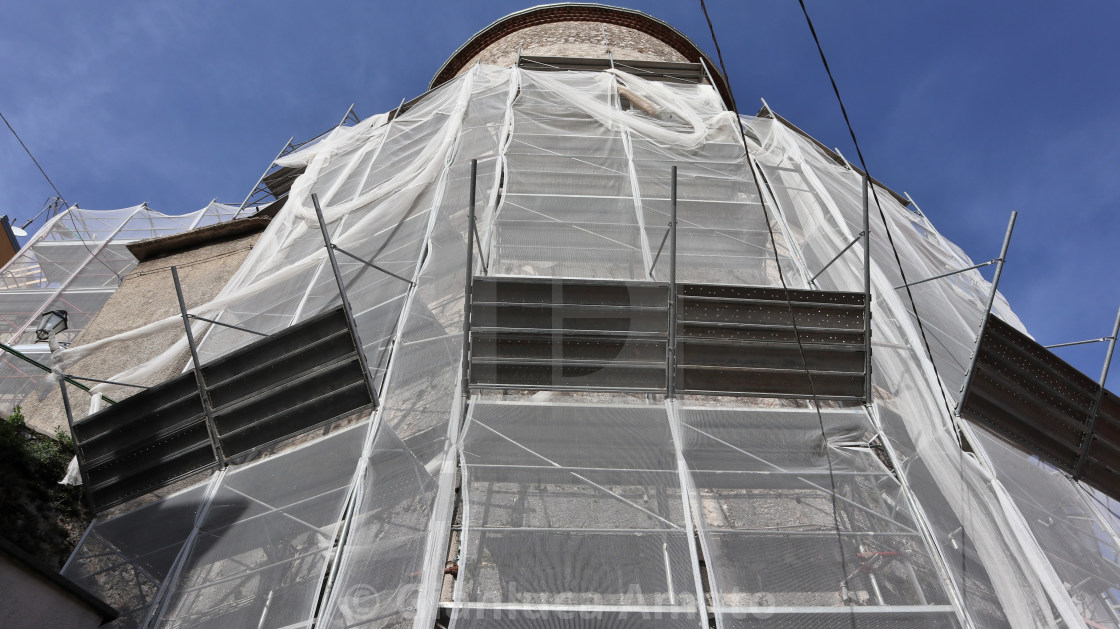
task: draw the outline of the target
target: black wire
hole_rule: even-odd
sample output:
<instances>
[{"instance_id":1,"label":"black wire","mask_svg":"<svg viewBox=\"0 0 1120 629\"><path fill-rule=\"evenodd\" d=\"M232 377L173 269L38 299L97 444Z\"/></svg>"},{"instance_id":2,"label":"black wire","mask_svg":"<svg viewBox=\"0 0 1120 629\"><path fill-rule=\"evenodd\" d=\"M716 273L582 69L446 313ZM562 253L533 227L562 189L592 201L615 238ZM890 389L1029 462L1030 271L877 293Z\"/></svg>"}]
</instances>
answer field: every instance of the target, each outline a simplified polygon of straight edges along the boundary
<instances>
[{"instance_id":1,"label":"black wire","mask_svg":"<svg viewBox=\"0 0 1120 629\"><path fill-rule=\"evenodd\" d=\"M124 280L120 274L108 263L99 257L89 245L81 234L80 229L74 219L72 214L69 214L69 205L58 188L50 178L45 171L7 119L0 112L0 120L1 118L27 154L32 160L54 191L59 199L67 209L65 211L68 215L75 234L85 247L92 257L100 262L111 272L117 277L118 283Z\"/></svg>"},{"instance_id":2,"label":"black wire","mask_svg":"<svg viewBox=\"0 0 1120 629\"><path fill-rule=\"evenodd\" d=\"M35 164L41 173L51 186L59 198L68 206L62 194L30 151L19 135L1 112L0 117L4 122L25 151Z\"/></svg>"},{"instance_id":3,"label":"black wire","mask_svg":"<svg viewBox=\"0 0 1120 629\"><path fill-rule=\"evenodd\" d=\"M936 379L943 403L951 424L955 425L953 412L942 382L922 321L897 248L894 242L888 222L877 195L876 190L834 77L832 73L816 31L803 0L798 0L818 51L820 58L828 76L861 165L870 183L870 188L903 282L912 309L914 313L920 335ZM962 575L966 574L967 565L966 560L965 521L961 518L961 565ZM961 447L959 451L959 474L962 491L964 483L964 462L963 435L958 432L958 442ZM962 596L967 596L967 589L961 583ZM966 511L970 512L971 500L966 500Z\"/></svg>"},{"instance_id":4,"label":"black wire","mask_svg":"<svg viewBox=\"0 0 1120 629\"><path fill-rule=\"evenodd\" d=\"M941 379L938 373L931 348L908 281L884 211L879 201L874 183L872 180L869 185L872 196L881 219L907 294L916 318L919 331L930 361L939 382ZM809 16L803 0L798 0L806 19L823 64L830 81L862 168L868 179L872 179L835 80L829 66L813 24ZM943 388L939 387L945 407L951 419L953 415L950 405Z\"/></svg>"},{"instance_id":5,"label":"black wire","mask_svg":"<svg viewBox=\"0 0 1120 629\"><path fill-rule=\"evenodd\" d=\"M813 407L817 416L823 442L831 489L832 517L836 534L843 578L841 584L846 587L850 574L848 569L839 513L838 492L833 464L819 399L797 325L789 287L784 277L777 245L762 187L755 172L742 128L742 123L715 32L704 1L700 0L701 7L707 22L727 88L736 122L740 127L740 137L742 141L747 164L751 171L753 181L758 194L771 243L779 280L784 294L788 313L800 356L809 384ZM854 609L849 608L848 616L851 627L855 629L856 623Z\"/></svg>"},{"instance_id":6,"label":"black wire","mask_svg":"<svg viewBox=\"0 0 1120 629\"><path fill-rule=\"evenodd\" d=\"M832 514L839 550L843 585L847 587L847 581L850 575L847 564L839 514L838 490L835 478L834 467L830 452L827 434L814 381L808 363L796 321L789 289L784 277L777 249L777 245L761 186L753 167L748 152L746 156L759 197L772 246L779 278L786 301L787 308L800 356L809 384L814 409L816 413L823 442L831 489ZM852 629L857 628L854 610L849 607L849 619ZM739 115L736 111L736 118L739 119Z\"/></svg>"},{"instance_id":7,"label":"black wire","mask_svg":"<svg viewBox=\"0 0 1120 629\"><path fill-rule=\"evenodd\" d=\"M722 74L727 87L728 95L731 101L731 106L737 117L739 116L739 111L734 96L720 47L710 18L704 0L700 0L702 11L707 22L716 51Z\"/></svg>"}]
</instances>

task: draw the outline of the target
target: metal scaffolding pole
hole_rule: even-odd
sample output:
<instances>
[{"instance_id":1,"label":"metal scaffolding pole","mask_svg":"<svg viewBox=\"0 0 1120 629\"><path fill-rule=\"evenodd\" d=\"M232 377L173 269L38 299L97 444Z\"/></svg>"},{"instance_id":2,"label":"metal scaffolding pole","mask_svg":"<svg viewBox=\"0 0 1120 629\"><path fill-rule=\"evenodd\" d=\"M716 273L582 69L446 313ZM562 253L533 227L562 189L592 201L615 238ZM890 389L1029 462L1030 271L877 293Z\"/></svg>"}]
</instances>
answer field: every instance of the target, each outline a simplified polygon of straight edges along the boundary
<instances>
[{"instance_id":1,"label":"metal scaffolding pole","mask_svg":"<svg viewBox=\"0 0 1120 629\"><path fill-rule=\"evenodd\" d=\"M476 196L477 170L477 159L471 159L468 211L468 221L466 237L466 257L464 297L463 338L461 373L462 379L461 388L464 399L469 399L470 395L469 383L470 355L470 338L473 278L473 260L474 252Z\"/></svg>"},{"instance_id":2,"label":"metal scaffolding pole","mask_svg":"<svg viewBox=\"0 0 1120 629\"><path fill-rule=\"evenodd\" d=\"M185 302L176 266L171 266L170 268L179 306L192 359L192 364L202 406L204 412L205 420L213 451L220 468L224 469L226 465L225 457L221 447L219 434L213 417L212 405L201 369L201 364L191 326L190 319Z\"/></svg>"},{"instance_id":3,"label":"metal scaffolding pole","mask_svg":"<svg viewBox=\"0 0 1120 629\"><path fill-rule=\"evenodd\" d=\"M979 357L980 346L987 324L987 320L995 301L999 282L1005 262L1013 230L1017 216L1017 211L1012 211L999 256L987 303L974 346L969 366L965 374L965 379L960 391L960 395L955 413L959 418L968 388L971 383Z\"/></svg>"},{"instance_id":4,"label":"metal scaffolding pole","mask_svg":"<svg viewBox=\"0 0 1120 629\"><path fill-rule=\"evenodd\" d=\"M47 373L51 373L52 369L6 344L0 342L0 350L8 353L30 364ZM64 375L60 378L66 381L84 391L93 395L93 393L89 387L75 380L70 376ZM102 395L102 399L111 404L115 404L115 401L106 396Z\"/></svg>"},{"instance_id":5,"label":"metal scaffolding pole","mask_svg":"<svg viewBox=\"0 0 1120 629\"><path fill-rule=\"evenodd\" d=\"M365 375L375 410L380 407L379 399L372 372L370 371L351 306L341 272L338 266L334 248L317 195L313 192L311 197L324 241L328 257L340 295L342 306L355 347L360 366Z\"/></svg>"},{"instance_id":6,"label":"metal scaffolding pole","mask_svg":"<svg viewBox=\"0 0 1120 629\"><path fill-rule=\"evenodd\" d=\"M282 148L270 162L250 191L239 206L238 211L234 214L234 219L238 218L249 201L258 190L264 179L269 173L276 161L287 152L294 139L293 135L285 144Z\"/></svg>"},{"instance_id":7,"label":"metal scaffolding pole","mask_svg":"<svg viewBox=\"0 0 1120 629\"><path fill-rule=\"evenodd\" d=\"M967 267L911 282L899 285L893 288L900 289L915 286L924 283L947 277L963 273L990 265L999 261L997 258Z\"/></svg>"},{"instance_id":8,"label":"metal scaffolding pole","mask_svg":"<svg viewBox=\"0 0 1120 629\"><path fill-rule=\"evenodd\" d=\"M76 444L77 440L74 430L74 420L71 406L66 386L66 380L60 379L59 383L63 404L69 427L72 441ZM91 512L97 513L92 496L92 487L86 474L85 468L80 461L78 467L83 489L83 498Z\"/></svg>"},{"instance_id":9,"label":"metal scaffolding pole","mask_svg":"<svg viewBox=\"0 0 1120 629\"><path fill-rule=\"evenodd\" d=\"M850 241L831 259L815 274L809 278L809 283L814 286L816 285L815 280L820 277L823 273L845 253L852 247L866 236L866 230L856 235L851 241ZM864 206L866 214L866 202Z\"/></svg>"},{"instance_id":10,"label":"metal scaffolding pole","mask_svg":"<svg viewBox=\"0 0 1120 629\"><path fill-rule=\"evenodd\" d=\"M872 396L872 306L871 283L871 249L869 211L869 199L870 179L867 173L863 175L863 226L864 254L863 275L865 295L865 310L864 314L865 336L865 404L869 405L873 403Z\"/></svg>"},{"instance_id":11,"label":"metal scaffolding pole","mask_svg":"<svg viewBox=\"0 0 1120 629\"><path fill-rule=\"evenodd\" d=\"M677 295L677 271L676 267L677 257L677 232L678 168L674 165L671 169L669 244L669 261L668 320L667 362L667 398L675 397L677 353L676 347Z\"/></svg>"},{"instance_id":12,"label":"metal scaffolding pole","mask_svg":"<svg viewBox=\"0 0 1120 629\"><path fill-rule=\"evenodd\" d=\"M1120 328L1120 310L1118 310L1116 319L1109 339L1109 343L1099 380L1099 389L1091 408L1086 433L1081 446L1081 451L1075 467L1073 476L1074 480L1079 480L1088 457L1089 450L1092 442L1096 423L1099 417L1101 405L1106 391L1105 387Z\"/></svg>"},{"instance_id":13,"label":"metal scaffolding pole","mask_svg":"<svg viewBox=\"0 0 1120 629\"><path fill-rule=\"evenodd\" d=\"M332 243L331 248L336 251L350 258L378 271L405 282L411 285L412 281L402 276L392 272L382 267L364 259Z\"/></svg>"}]
</instances>

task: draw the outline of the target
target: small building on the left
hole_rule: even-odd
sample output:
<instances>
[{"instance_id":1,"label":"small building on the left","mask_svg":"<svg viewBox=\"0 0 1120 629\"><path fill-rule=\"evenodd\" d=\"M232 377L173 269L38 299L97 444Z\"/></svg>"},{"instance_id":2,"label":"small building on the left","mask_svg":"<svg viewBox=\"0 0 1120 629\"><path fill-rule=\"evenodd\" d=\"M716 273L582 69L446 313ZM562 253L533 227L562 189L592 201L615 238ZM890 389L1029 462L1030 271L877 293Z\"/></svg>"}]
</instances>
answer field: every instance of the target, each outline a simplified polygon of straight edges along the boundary
<instances>
[{"instance_id":1,"label":"small building on the left","mask_svg":"<svg viewBox=\"0 0 1120 629\"><path fill-rule=\"evenodd\" d=\"M57 572L48 568L8 541L0 537L0 593L0 626L15 629L21 628L64 627L79 629L100 626L117 618L118 611Z\"/></svg>"}]
</instances>

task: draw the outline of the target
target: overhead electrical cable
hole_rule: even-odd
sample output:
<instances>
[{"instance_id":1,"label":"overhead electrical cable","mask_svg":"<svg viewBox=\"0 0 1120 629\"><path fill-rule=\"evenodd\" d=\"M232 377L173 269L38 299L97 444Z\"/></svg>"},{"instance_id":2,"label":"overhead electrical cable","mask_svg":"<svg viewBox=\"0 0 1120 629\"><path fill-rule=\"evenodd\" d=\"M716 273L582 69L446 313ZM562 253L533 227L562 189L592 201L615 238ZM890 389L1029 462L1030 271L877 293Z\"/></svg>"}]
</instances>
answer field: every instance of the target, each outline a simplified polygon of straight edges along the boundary
<instances>
[{"instance_id":1,"label":"overhead electrical cable","mask_svg":"<svg viewBox=\"0 0 1120 629\"><path fill-rule=\"evenodd\" d=\"M41 165L5 116L0 111L0 117L16 139L54 191L58 199L62 201L63 205L67 209L63 211L69 213L69 205L59 189ZM72 214L67 214L74 229L74 233L83 244L92 257L102 263L118 279L118 283L124 281L119 272L113 268L111 264L100 258L97 253L89 245L83 236Z\"/></svg>"},{"instance_id":2,"label":"overhead electrical cable","mask_svg":"<svg viewBox=\"0 0 1120 629\"><path fill-rule=\"evenodd\" d=\"M66 202L62 194L26 145L7 119L0 112L0 119L2 119L25 151L34 163L60 199L66 204Z\"/></svg>"},{"instance_id":3,"label":"overhead electrical cable","mask_svg":"<svg viewBox=\"0 0 1120 629\"><path fill-rule=\"evenodd\" d=\"M885 233L889 242L913 311L917 320L918 329L934 372L940 382L941 380L923 324L897 248L884 212L878 198L877 192L837 85L826 58L813 24L806 9L804 0L798 0L817 48L825 70L828 76L862 168L864 172L872 183L869 187L885 229ZM942 399L951 419L953 415L950 404L945 395L944 388L940 386Z\"/></svg>"},{"instance_id":4,"label":"overhead electrical cable","mask_svg":"<svg viewBox=\"0 0 1120 629\"><path fill-rule=\"evenodd\" d=\"M954 415L934 359L933 353L909 282L907 278L884 211L879 201L875 186L871 183L870 188L877 209L884 226L884 230L891 248L917 324L918 329L941 394L950 423L954 423ZM836 82L812 21L808 13L804 0L798 0L817 49L824 68L828 76L862 168L869 182L873 181ZM964 550L966 544L965 535L965 520L971 520L971 500L965 500L966 517L961 519L961 567L962 575L967 575L967 554ZM964 490L964 436L958 427L956 439L960 447L958 454L958 471L960 486ZM968 588L962 587L962 596L967 596Z\"/></svg>"},{"instance_id":5,"label":"overhead electrical cable","mask_svg":"<svg viewBox=\"0 0 1120 629\"><path fill-rule=\"evenodd\" d=\"M829 478L832 518L839 550L842 578L841 587L847 589L847 581L850 575L841 530L839 510L838 490L830 447L819 399L798 328L789 288L784 276L777 248L777 243L771 223L761 184L754 169L744 134L742 132L742 120L736 104L731 85L715 31L707 10L704 0L700 0L701 7L708 25L731 103L730 104L740 130L739 134L744 150L744 157L751 172L754 184L758 193L772 248L778 276L785 298L787 310L800 357L809 385L812 402L818 421ZM850 626L855 629L857 625L854 610L849 609L848 618ZM870 287L867 287L867 299L870 299ZM865 377L870 378L871 374L866 372ZM870 334L869 326L866 334Z\"/></svg>"}]
</instances>

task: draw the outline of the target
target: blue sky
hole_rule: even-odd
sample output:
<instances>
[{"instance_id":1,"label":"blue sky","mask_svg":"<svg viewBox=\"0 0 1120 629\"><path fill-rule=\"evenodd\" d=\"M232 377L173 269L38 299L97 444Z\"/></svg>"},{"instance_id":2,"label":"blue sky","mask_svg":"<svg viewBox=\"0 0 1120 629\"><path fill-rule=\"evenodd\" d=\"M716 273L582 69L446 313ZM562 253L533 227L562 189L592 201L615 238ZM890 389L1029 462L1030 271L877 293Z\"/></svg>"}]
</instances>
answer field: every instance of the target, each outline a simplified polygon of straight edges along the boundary
<instances>
[{"instance_id":1,"label":"blue sky","mask_svg":"<svg viewBox=\"0 0 1120 629\"><path fill-rule=\"evenodd\" d=\"M210 199L238 203L289 136L306 139L337 123L352 101L363 118L423 92L440 64L473 33L501 16L530 5L506 0L489 2L66 2L42 1L7 4L0 14L0 106L69 200L90 209L111 209L146 202L155 209L175 214L202 208ZM873 175L899 191L908 191L939 229L979 261L995 256L1011 209L1021 213L1001 288L1032 333L1044 344L1107 335L1120 301L1120 73L1115 66L1120 57L1120 3L1103 0L1059 4L1038 2L845 2L807 0ZM757 111L759 98L823 142L855 158L847 132L796 1L708 0L737 98L745 114ZM35 214L52 191L9 133L0 134L0 213L24 220ZM714 55L698 1L633 1L625 4L669 21ZM1099 374L1103 343L1062 354L1095 378Z\"/></svg>"}]
</instances>

